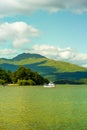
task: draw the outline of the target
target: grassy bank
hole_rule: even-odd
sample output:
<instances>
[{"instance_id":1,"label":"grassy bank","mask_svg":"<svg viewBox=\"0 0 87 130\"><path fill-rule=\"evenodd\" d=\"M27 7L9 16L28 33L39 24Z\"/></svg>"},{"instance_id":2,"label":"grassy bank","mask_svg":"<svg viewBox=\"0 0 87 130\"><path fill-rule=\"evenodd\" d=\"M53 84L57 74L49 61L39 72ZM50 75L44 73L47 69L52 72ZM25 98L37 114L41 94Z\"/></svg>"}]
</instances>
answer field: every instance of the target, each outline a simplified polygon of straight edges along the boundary
<instances>
[{"instance_id":1,"label":"grassy bank","mask_svg":"<svg viewBox=\"0 0 87 130\"><path fill-rule=\"evenodd\" d=\"M15 86L0 87L0 130L86 130L87 128L87 86L83 85L74 86L72 85L57 85L56 88L44 88L41 86L37 87L33 86L27 87L29 86L23 87L13 87Z\"/></svg>"}]
</instances>

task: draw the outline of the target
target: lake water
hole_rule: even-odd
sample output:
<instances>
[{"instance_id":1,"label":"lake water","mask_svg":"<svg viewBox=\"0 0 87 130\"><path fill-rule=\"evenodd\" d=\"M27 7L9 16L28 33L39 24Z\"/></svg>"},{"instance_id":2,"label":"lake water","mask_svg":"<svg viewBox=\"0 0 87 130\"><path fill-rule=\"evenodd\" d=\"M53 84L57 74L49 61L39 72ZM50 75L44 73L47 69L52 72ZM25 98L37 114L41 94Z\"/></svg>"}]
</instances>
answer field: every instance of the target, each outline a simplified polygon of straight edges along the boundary
<instances>
[{"instance_id":1,"label":"lake water","mask_svg":"<svg viewBox=\"0 0 87 130\"><path fill-rule=\"evenodd\" d=\"M87 86L85 85L76 85L78 86L70 85L57 85L56 88L45 88L41 86L32 86L12 87L9 86L7 87L0 87L0 130L87 130Z\"/></svg>"}]
</instances>

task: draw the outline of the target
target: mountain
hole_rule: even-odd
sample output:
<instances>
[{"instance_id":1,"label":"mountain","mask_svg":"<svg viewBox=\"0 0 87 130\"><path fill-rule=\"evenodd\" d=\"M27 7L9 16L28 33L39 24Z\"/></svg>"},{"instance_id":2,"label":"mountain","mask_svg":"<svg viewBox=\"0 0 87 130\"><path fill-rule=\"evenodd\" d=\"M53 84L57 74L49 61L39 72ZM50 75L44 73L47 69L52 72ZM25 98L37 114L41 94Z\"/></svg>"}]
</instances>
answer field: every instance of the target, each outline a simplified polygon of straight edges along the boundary
<instances>
[{"instance_id":1,"label":"mountain","mask_svg":"<svg viewBox=\"0 0 87 130\"><path fill-rule=\"evenodd\" d=\"M17 61L29 58L44 58L46 57L39 55L41 54L35 54L27 53L23 53L16 56L17 57L12 58L12 61Z\"/></svg>"},{"instance_id":2,"label":"mountain","mask_svg":"<svg viewBox=\"0 0 87 130\"><path fill-rule=\"evenodd\" d=\"M31 69L33 71L39 72L41 75L49 79L50 80L55 81L59 79L72 79L74 80L82 78L87 78L87 69L83 67L82 67L72 64L65 62L52 60L45 57L39 54L23 53L11 59L5 59L1 58L0 61L0 67L2 67L4 69L13 71L18 70L16 69L20 66L24 66Z\"/></svg>"}]
</instances>

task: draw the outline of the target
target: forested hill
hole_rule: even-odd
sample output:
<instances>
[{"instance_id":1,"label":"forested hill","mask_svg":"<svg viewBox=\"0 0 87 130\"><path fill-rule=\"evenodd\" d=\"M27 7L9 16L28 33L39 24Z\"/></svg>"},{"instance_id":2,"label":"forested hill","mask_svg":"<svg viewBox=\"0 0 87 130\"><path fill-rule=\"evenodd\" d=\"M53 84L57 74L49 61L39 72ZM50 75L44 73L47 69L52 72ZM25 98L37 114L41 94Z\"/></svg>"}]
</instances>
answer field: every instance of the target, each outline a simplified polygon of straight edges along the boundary
<instances>
[{"instance_id":1,"label":"forested hill","mask_svg":"<svg viewBox=\"0 0 87 130\"><path fill-rule=\"evenodd\" d=\"M0 65L3 69L8 70L14 71L18 69L19 65L20 67L21 65L27 67L25 68L29 68L33 71L37 72L43 76L53 81L54 79L54 81L62 78L63 79L74 79L87 78L87 69L76 65L61 61L57 61L49 59L43 56L38 54L24 53L22 54L21 54L17 56L12 59L5 59L1 58L0 61Z\"/></svg>"},{"instance_id":2,"label":"forested hill","mask_svg":"<svg viewBox=\"0 0 87 130\"><path fill-rule=\"evenodd\" d=\"M43 85L44 83L48 83L49 81L45 78L41 76L41 75L36 72L34 72L29 69L22 66L20 67L14 72L3 70L4 69L0 68L0 85L8 84L12 84L27 85Z\"/></svg>"}]
</instances>

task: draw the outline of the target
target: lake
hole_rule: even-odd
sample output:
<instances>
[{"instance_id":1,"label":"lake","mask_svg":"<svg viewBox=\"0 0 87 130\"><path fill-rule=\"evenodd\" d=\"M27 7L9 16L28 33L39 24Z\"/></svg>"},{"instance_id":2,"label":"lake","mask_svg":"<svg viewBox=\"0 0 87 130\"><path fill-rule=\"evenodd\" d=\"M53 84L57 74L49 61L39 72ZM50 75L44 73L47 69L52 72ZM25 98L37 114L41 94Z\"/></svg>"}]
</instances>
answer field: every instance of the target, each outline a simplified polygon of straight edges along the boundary
<instances>
[{"instance_id":1,"label":"lake","mask_svg":"<svg viewBox=\"0 0 87 130\"><path fill-rule=\"evenodd\" d=\"M87 86L85 85L56 85L56 88L45 88L42 86L17 86L18 87L10 86L4 87L0 86L0 130L87 130Z\"/></svg>"}]
</instances>

